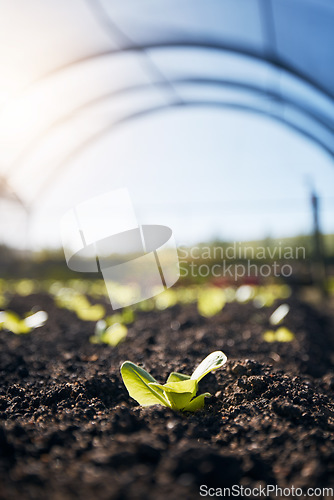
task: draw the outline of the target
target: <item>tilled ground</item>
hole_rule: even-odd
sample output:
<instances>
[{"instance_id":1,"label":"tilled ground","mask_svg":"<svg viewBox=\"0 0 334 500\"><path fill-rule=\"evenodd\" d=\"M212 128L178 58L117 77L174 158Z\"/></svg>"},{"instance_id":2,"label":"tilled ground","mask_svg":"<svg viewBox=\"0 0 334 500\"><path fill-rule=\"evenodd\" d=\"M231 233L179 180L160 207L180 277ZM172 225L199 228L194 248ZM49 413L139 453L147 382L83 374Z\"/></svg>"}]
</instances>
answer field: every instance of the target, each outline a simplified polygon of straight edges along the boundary
<instances>
[{"instance_id":1,"label":"tilled ground","mask_svg":"<svg viewBox=\"0 0 334 500\"><path fill-rule=\"evenodd\" d=\"M35 306L48 310L50 318L46 325L28 335L19 336L0 331L0 499L20 499L187 499L198 498L201 484L218 489L240 485L252 487L276 485L282 488L334 488L334 420L333 323L331 317L293 299L289 301L291 308L285 324L295 333L296 339L289 343L265 343L262 337L273 308L257 310L252 304L227 304L221 313L212 319L200 318L194 306L176 306L161 312L140 313L131 327L127 340L116 348L88 343L95 325L78 320L73 313L55 308L51 298L43 294L23 298L15 297L8 307L22 314ZM213 393L203 411L192 414L180 414L159 406L141 408L128 395L119 375L120 364L127 359L141 365L162 383L172 370L189 373L210 351L222 349L230 359L224 367L202 380L200 390Z\"/></svg>"}]
</instances>

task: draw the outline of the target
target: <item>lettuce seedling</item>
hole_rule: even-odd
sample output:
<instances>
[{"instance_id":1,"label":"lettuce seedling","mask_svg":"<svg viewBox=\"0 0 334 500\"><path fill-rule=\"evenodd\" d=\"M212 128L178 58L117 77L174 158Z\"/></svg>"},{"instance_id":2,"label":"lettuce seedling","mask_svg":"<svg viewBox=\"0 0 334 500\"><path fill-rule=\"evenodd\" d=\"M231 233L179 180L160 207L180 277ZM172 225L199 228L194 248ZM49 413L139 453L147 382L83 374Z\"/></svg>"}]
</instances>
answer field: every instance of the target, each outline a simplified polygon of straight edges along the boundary
<instances>
[{"instance_id":1,"label":"lettuce seedling","mask_svg":"<svg viewBox=\"0 0 334 500\"><path fill-rule=\"evenodd\" d=\"M294 333L289 330L288 328L284 327L280 327L275 331L271 330L267 330L263 335L263 339L267 342L271 343L272 342L289 342L294 341L295 337Z\"/></svg>"},{"instance_id":2,"label":"lettuce seedling","mask_svg":"<svg viewBox=\"0 0 334 500\"><path fill-rule=\"evenodd\" d=\"M90 342L96 344L104 343L115 347L126 339L127 334L128 330L126 326L120 323L115 323L108 327L105 320L99 320L96 325L95 330L94 336L90 336Z\"/></svg>"},{"instance_id":3,"label":"lettuce seedling","mask_svg":"<svg viewBox=\"0 0 334 500\"><path fill-rule=\"evenodd\" d=\"M226 302L224 290L214 287L216 288L212 288L201 290L198 295L197 307L200 314L205 317L211 317L219 313L223 308Z\"/></svg>"},{"instance_id":4,"label":"lettuce seedling","mask_svg":"<svg viewBox=\"0 0 334 500\"><path fill-rule=\"evenodd\" d=\"M62 288L56 296L55 301L58 307L67 309L75 312L79 319L86 321L98 321L102 319L105 315L105 309L103 305L99 304L92 305L89 301L86 296L79 293L70 289L66 289Z\"/></svg>"},{"instance_id":5,"label":"lettuce seedling","mask_svg":"<svg viewBox=\"0 0 334 500\"><path fill-rule=\"evenodd\" d=\"M15 334L27 334L32 330L39 327L43 326L46 322L48 318L48 314L44 311L38 311L34 313L30 313L22 320L15 312L11 311L0 311L0 330L4 329L10 331Z\"/></svg>"},{"instance_id":6,"label":"lettuce seedling","mask_svg":"<svg viewBox=\"0 0 334 500\"><path fill-rule=\"evenodd\" d=\"M159 404L176 410L193 412L203 408L205 397L210 397L211 393L204 393L196 397L199 381L210 372L219 368L225 364L227 360L226 355L220 351L216 351L206 357L195 370L191 376L175 372L171 373L168 378L166 384L162 385L157 382L150 374L140 367L129 361L125 361L121 367L121 373L123 381L128 391L130 396L143 406L149 406Z\"/></svg>"}]
</instances>

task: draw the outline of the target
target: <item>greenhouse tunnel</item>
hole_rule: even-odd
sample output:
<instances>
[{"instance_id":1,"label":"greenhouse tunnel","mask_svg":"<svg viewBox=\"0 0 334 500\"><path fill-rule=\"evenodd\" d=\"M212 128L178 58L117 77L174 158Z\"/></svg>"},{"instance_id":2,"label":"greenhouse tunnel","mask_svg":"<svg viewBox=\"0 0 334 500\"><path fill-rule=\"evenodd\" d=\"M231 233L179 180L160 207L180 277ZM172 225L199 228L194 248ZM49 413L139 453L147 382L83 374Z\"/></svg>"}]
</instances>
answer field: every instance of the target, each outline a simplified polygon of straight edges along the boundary
<instances>
[{"instance_id":1,"label":"greenhouse tunnel","mask_svg":"<svg viewBox=\"0 0 334 500\"><path fill-rule=\"evenodd\" d=\"M0 500L183 500L201 498L334 498L334 0L1 0L0 13Z\"/></svg>"},{"instance_id":2,"label":"greenhouse tunnel","mask_svg":"<svg viewBox=\"0 0 334 500\"><path fill-rule=\"evenodd\" d=\"M80 167L80 159L84 153L124 125L131 126L137 121L151 115L158 121L167 112L192 108L216 109L223 113L230 111L269 117L311 142L332 159L334 148L334 80L333 76L334 6L330 1L272 0L250 0L142 2L127 1L81 0L52 2L7 0L3 7L8 15L2 17L0 60L3 73L0 83L0 140L1 198L2 214L24 212L29 217L40 210L41 202L58 185L58 198L66 198L68 193L63 191L64 177L77 160L79 171L71 188L73 204L87 193L81 193L77 178L87 176L87 167ZM17 225L2 216L4 244L8 233L17 232ZM43 45L38 37L44 33ZM111 167L109 181L113 178ZM99 188L104 189L102 179Z\"/></svg>"}]
</instances>

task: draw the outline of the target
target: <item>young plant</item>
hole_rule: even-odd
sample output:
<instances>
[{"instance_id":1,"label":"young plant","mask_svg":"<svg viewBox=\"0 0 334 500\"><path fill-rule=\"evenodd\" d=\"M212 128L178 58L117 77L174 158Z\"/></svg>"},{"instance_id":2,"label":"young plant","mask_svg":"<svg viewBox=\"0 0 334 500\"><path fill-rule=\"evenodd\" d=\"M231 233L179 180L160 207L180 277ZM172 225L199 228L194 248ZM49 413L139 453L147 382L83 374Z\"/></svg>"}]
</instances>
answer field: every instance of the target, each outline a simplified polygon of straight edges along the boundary
<instances>
[{"instance_id":1,"label":"young plant","mask_svg":"<svg viewBox=\"0 0 334 500\"><path fill-rule=\"evenodd\" d=\"M0 330L4 329L10 331L15 334L27 334L32 330L39 327L43 326L46 322L48 318L48 314L44 311L40 311L28 313L26 317L22 319L14 312L10 311L0 311Z\"/></svg>"},{"instance_id":2,"label":"young plant","mask_svg":"<svg viewBox=\"0 0 334 500\"><path fill-rule=\"evenodd\" d=\"M113 347L115 347L126 339L128 331L127 327L123 324L119 323L114 323L108 327L106 320L99 320L96 325L95 330L94 336L90 336L90 342L96 344L100 344L102 343L110 345Z\"/></svg>"},{"instance_id":3,"label":"young plant","mask_svg":"<svg viewBox=\"0 0 334 500\"><path fill-rule=\"evenodd\" d=\"M98 321L102 319L105 315L105 309L103 305L99 304L92 305L86 296L70 289L61 289L58 293L55 298L56 305L61 308L64 308L75 312L79 319L86 321Z\"/></svg>"},{"instance_id":4,"label":"young plant","mask_svg":"<svg viewBox=\"0 0 334 500\"><path fill-rule=\"evenodd\" d=\"M227 359L224 353L220 351L216 351L206 357L195 370L191 376L175 372L171 373L168 378L166 384L162 385L157 382L150 374L140 367L129 361L125 361L121 367L121 373L123 381L128 391L130 396L143 406L149 406L159 404L169 407L175 410L194 412L204 407L204 398L212 395L209 393L204 393L196 397L199 381L210 372L219 368L225 364Z\"/></svg>"},{"instance_id":5,"label":"young plant","mask_svg":"<svg viewBox=\"0 0 334 500\"><path fill-rule=\"evenodd\" d=\"M283 327L279 327L276 331L272 330L268 330L263 334L263 338L265 341L270 343L275 342L289 342L294 341L295 337L294 333L287 328L282 326Z\"/></svg>"},{"instance_id":6,"label":"young plant","mask_svg":"<svg viewBox=\"0 0 334 500\"><path fill-rule=\"evenodd\" d=\"M198 293L197 307L199 312L202 316L207 317L211 317L219 313L225 305L226 301L224 290L214 287L202 290Z\"/></svg>"}]
</instances>

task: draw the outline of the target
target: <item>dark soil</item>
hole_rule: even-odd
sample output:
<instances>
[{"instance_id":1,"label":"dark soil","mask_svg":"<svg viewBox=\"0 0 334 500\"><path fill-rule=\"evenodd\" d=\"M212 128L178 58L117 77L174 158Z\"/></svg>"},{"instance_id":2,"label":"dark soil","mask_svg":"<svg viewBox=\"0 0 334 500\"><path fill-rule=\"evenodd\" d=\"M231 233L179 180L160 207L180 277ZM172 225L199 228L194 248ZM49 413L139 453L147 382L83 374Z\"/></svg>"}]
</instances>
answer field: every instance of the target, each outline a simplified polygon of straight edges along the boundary
<instances>
[{"instance_id":1,"label":"dark soil","mask_svg":"<svg viewBox=\"0 0 334 500\"><path fill-rule=\"evenodd\" d=\"M81 322L74 313L56 308L50 296L36 295L25 298L15 297L8 307L22 314L35 306L48 310L50 317L46 325L30 334L18 336L4 331L0 333L0 499L27 499L57 500L76 499L199 499L199 485L214 487L276 485L282 488L334 487L334 374L333 321L331 317L293 299L289 301L291 309L285 324L297 335L291 343L265 343L261 335L269 325L268 318L274 308L258 310L251 304L227 304L221 313L212 319L200 318L194 306L177 306L161 312L140 313L131 327L126 342L116 348L88 343L95 324ZM161 406L142 408L129 397L120 377L119 366L126 358L141 365L162 383L172 370L190 373L209 352L222 349L230 359L223 368L203 379L201 390L213 393L202 412L181 415Z\"/></svg>"}]
</instances>

